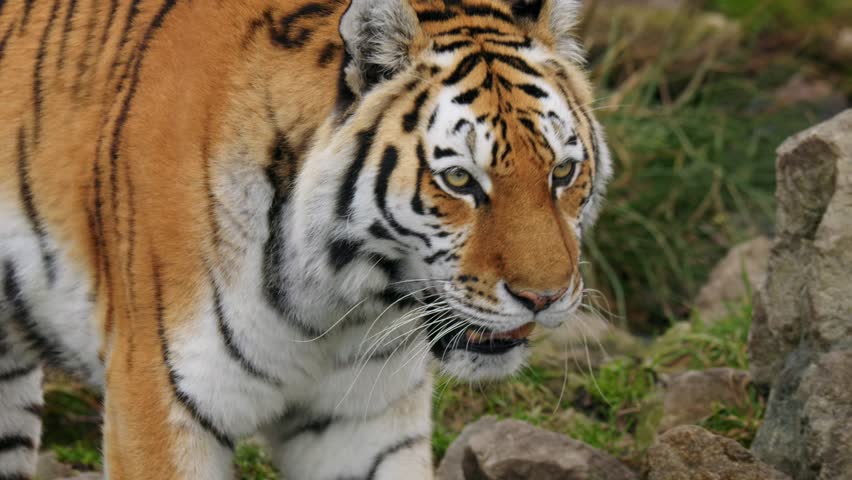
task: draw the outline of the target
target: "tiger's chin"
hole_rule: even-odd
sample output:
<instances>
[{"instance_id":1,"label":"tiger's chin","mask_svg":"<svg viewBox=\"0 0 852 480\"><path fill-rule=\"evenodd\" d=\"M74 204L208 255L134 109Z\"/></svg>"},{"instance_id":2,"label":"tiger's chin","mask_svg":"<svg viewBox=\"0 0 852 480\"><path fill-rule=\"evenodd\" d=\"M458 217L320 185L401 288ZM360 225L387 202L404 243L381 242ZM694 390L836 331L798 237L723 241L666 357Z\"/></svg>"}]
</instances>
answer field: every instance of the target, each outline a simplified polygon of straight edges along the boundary
<instances>
[{"instance_id":1,"label":"tiger's chin","mask_svg":"<svg viewBox=\"0 0 852 480\"><path fill-rule=\"evenodd\" d=\"M525 363L529 355L529 345L528 338L536 324L529 323L509 331L497 332L485 330L471 325L467 326L462 330L456 329L451 333L432 339L433 353L440 363L443 372L461 380L470 381L485 381L502 379L516 373Z\"/></svg>"}]
</instances>

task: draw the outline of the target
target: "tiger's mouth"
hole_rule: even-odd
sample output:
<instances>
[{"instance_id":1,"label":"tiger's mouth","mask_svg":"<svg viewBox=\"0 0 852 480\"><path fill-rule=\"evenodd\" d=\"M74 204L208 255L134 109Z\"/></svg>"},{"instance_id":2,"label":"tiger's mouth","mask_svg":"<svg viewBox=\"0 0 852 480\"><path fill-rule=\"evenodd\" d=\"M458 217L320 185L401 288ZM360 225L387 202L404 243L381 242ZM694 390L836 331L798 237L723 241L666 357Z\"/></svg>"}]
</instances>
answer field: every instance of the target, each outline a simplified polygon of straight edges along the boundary
<instances>
[{"instance_id":1,"label":"tiger's mouth","mask_svg":"<svg viewBox=\"0 0 852 480\"><path fill-rule=\"evenodd\" d=\"M466 322L459 326L458 320L452 320L453 326L449 322L440 322L429 328L430 340L433 344L432 351L439 359L451 350L460 350L489 355L498 355L506 353L520 346L528 344L528 338L532 333L536 324L531 322L511 330L505 331L494 331Z\"/></svg>"}]
</instances>

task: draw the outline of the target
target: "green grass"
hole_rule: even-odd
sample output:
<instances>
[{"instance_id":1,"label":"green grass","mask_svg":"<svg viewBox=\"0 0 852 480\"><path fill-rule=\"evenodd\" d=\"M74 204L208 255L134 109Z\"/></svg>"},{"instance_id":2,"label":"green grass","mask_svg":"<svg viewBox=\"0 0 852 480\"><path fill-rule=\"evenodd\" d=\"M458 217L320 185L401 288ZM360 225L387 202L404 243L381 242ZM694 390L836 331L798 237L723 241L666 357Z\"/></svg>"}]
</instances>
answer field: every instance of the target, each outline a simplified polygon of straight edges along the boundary
<instances>
[{"instance_id":1,"label":"green grass","mask_svg":"<svg viewBox=\"0 0 852 480\"><path fill-rule=\"evenodd\" d=\"M747 341L752 313L750 302L743 302L743 304L733 308L726 317L710 325L706 325L697 317L689 324L681 324L674 327L658 339L647 360L653 369L663 372L673 369L707 369L717 367L728 367L740 369L748 369Z\"/></svg>"},{"instance_id":2,"label":"green grass","mask_svg":"<svg viewBox=\"0 0 852 480\"><path fill-rule=\"evenodd\" d=\"M98 470L102 468L103 460L100 450L85 442L81 441L77 441L70 445L54 445L52 449L56 455L56 459L60 462L70 465L77 470Z\"/></svg>"},{"instance_id":3,"label":"green grass","mask_svg":"<svg viewBox=\"0 0 852 480\"><path fill-rule=\"evenodd\" d=\"M783 29L810 30L829 19L841 18L852 19L852 5L841 0L811 0L807 1L797 0L712 0L707 3L709 8L720 12L731 18L743 20L753 34L771 31L779 31Z\"/></svg>"},{"instance_id":4,"label":"green grass","mask_svg":"<svg viewBox=\"0 0 852 480\"><path fill-rule=\"evenodd\" d=\"M45 407L43 415L44 433L42 440L43 448L54 451L59 461L71 465L78 470L96 470L102 467L100 397L95 393L63 377L48 382L45 389Z\"/></svg>"},{"instance_id":5,"label":"green grass","mask_svg":"<svg viewBox=\"0 0 852 480\"><path fill-rule=\"evenodd\" d=\"M702 421L700 425L710 431L737 441L746 448L750 447L760 426L766 407L766 400L754 387L750 385L748 401L745 406L727 405L717 405L713 414Z\"/></svg>"},{"instance_id":6,"label":"green grass","mask_svg":"<svg viewBox=\"0 0 852 480\"><path fill-rule=\"evenodd\" d=\"M731 246L759 234L771 232L774 221L775 149L789 136L812 125L829 113L823 104L779 105L774 93L798 72L809 71L819 78L844 78L843 71L792 45L770 51L736 33L754 28L759 19L738 10L730 20L733 26L717 26L700 12L668 14L645 13L641 21L632 18L643 13L641 7L615 16L599 15L590 20L589 32L601 31L600 22L612 29L609 41L593 43L589 68L597 86L596 112L607 131L616 171L599 223L585 238L585 254L592 262L585 269L588 285L604 293L621 322L642 333L655 333L688 316L692 300L712 267ZM825 0L811 10L810 2L791 0L769 1L718 1L713 7L727 12L740 5L751 10L770 3L769 13L781 8L789 16L803 9L825 21L834 21L835 3ZM789 30L785 33L806 42L810 32Z\"/></svg>"},{"instance_id":7,"label":"green grass","mask_svg":"<svg viewBox=\"0 0 852 480\"><path fill-rule=\"evenodd\" d=\"M238 445L236 450L234 463L237 471L237 480L278 480L278 473L273 466L266 452L255 443L245 442Z\"/></svg>"}]
</instances>

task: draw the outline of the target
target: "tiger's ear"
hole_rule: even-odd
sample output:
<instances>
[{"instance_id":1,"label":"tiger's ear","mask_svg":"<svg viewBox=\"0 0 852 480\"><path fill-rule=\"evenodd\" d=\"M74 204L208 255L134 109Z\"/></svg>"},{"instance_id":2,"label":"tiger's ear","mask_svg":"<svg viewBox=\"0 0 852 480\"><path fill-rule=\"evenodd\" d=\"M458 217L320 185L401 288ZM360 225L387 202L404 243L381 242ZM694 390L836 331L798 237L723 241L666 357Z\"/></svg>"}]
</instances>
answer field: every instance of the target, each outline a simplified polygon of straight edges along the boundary
<instances>
[{"instance_id":1,"label":"tiger's ear","mask_svg":"<svg viewBox=\"0 0 852 480\"><path fill-rule=\"evenodd\" d=\"M527 28L532 36L555 49L562 57L576 64L581 64L585 63L582 46L574 35L574 31L580 17L581 4L579 0L504 0L510 4L515 19Z\"/></svg>"},{"instance_id":2,"label":"tiger's ear","mask_svg":"<svg viewBox=\"0 0 852 480\"><path fill-rule=\"evenodd\" d=\"M412 45L419 34L419 25L416 15L407 0L353 0L341 18L340 33L345 45L348 58L345 74L347 84L353 93L360 96L378 83L391 77L409 65Z\"/></svg>"}]
</instances>

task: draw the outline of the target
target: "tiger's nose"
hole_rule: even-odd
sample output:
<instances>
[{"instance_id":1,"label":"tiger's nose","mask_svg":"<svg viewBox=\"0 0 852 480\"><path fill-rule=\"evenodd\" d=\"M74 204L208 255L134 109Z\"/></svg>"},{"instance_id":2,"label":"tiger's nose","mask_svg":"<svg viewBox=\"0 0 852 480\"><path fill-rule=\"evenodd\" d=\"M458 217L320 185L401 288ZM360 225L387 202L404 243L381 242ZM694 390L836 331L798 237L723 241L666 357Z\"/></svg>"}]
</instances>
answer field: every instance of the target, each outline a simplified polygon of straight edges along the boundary
<instances>
[{"instance_id":1,"label":"tiger's nose","mask_svg":"<svg viewBox=\"0 0 852 480\"><path fill-rule=\"evenodd\" d=\"M555 293L536 292L530 290L514 291L508 284L504 284L507 291L517 300L528 309L535 313L542 311L546 309L564 296L568 289L567 287L563 288Z\"/></svg>"}]
</instances>

